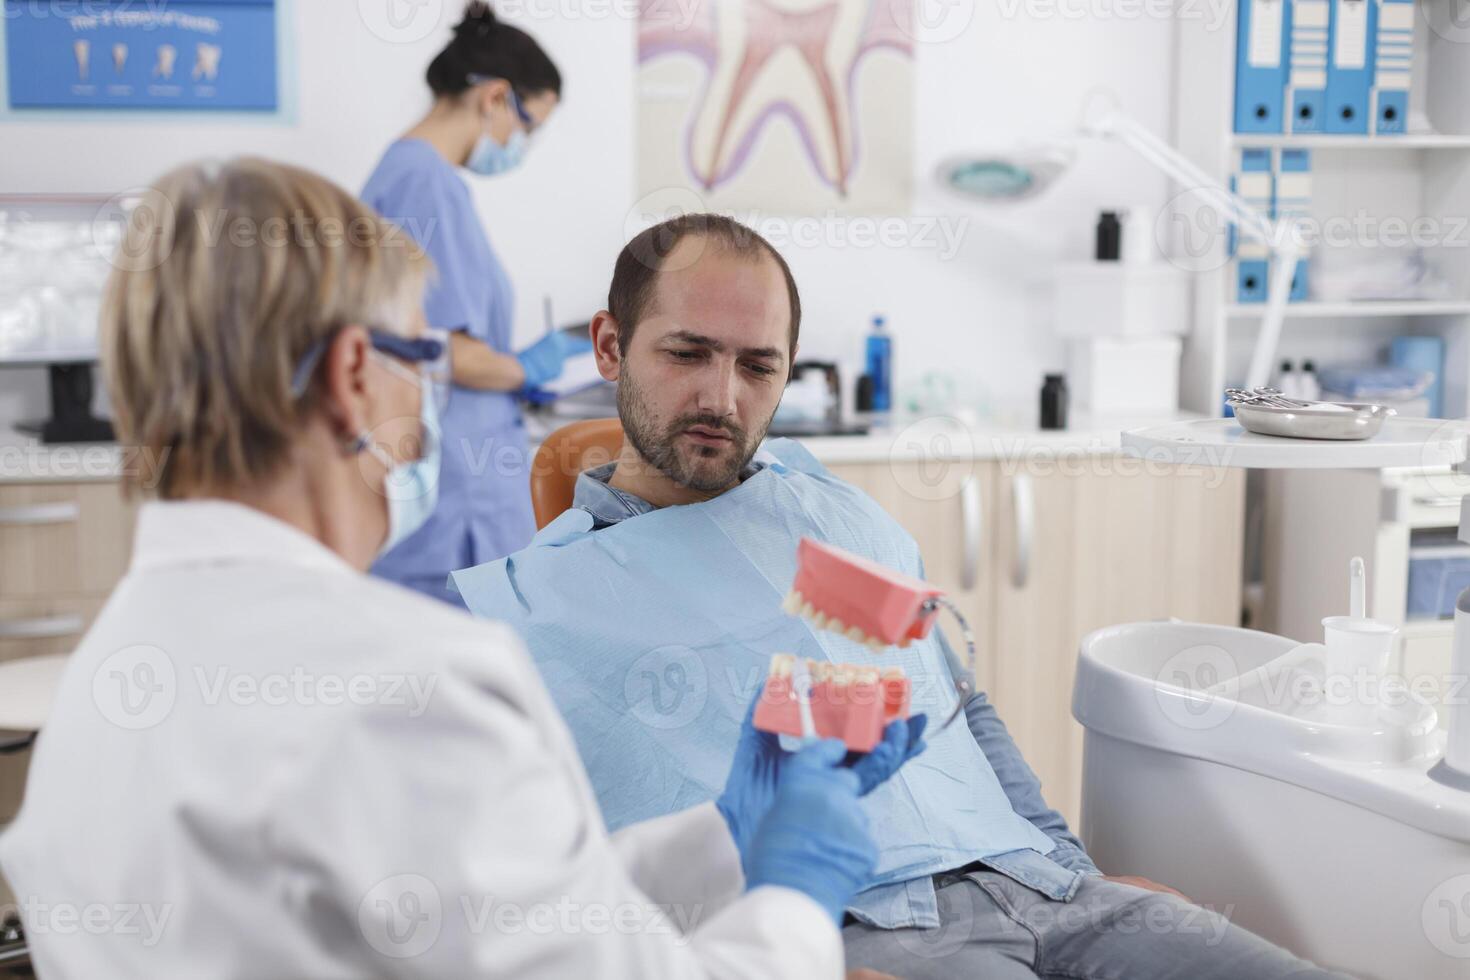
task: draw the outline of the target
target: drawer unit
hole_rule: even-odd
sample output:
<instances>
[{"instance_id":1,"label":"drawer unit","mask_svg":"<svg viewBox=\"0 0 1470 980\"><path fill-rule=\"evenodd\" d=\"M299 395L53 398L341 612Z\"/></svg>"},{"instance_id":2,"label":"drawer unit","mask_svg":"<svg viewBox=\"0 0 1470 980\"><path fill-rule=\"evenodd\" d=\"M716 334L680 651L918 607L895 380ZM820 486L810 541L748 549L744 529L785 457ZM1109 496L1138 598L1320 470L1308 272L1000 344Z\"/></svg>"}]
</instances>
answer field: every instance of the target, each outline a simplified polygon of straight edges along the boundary
<instances>
[{"instance_id":1,"label":"drawer unit","mask_svg":"<svg viewBox=\"0 0 1470 980\"><path fill-rule=\"evenodd\" d=\"M41 483L0 485L0 599L107 594L126 569L136 515L136 503L124 499L117 483Z\"/></svg>"}]
</instances>

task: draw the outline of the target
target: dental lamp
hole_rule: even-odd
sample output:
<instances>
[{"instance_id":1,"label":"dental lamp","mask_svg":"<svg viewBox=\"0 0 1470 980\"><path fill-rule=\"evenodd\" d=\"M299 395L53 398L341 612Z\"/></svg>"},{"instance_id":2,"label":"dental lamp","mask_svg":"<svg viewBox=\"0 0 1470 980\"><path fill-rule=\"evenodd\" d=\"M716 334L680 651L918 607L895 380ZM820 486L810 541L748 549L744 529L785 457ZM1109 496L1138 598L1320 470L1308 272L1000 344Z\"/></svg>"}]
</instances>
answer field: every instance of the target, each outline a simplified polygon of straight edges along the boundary
<instances>
[{"instance_id":1,"label":"dental lamp","mask_svg":"<svg viewBox=\"0 0 1470 980\"><path fill-rule=\"evenodd\" d=\"M1216 215L1235 226L1241 236L1263 244L1272 256L1268 287L1268 297L1247 376L1247 388L1267 384L1285 319L1293 279L1302 254L1292 219L1271 220L1124 112L1106 95L1094 94L1087 101L1080 133L1084 138L1109 140L1124 145L1181 186L1193 191ZM1074 157L1069 143L1057 143L1048 148L1017 150L989 156L952 157L939 164L936 177L943 186L960 195L993 204L1022 201L1042 193L1070 164Z\"/></svg>"}]
</instances>

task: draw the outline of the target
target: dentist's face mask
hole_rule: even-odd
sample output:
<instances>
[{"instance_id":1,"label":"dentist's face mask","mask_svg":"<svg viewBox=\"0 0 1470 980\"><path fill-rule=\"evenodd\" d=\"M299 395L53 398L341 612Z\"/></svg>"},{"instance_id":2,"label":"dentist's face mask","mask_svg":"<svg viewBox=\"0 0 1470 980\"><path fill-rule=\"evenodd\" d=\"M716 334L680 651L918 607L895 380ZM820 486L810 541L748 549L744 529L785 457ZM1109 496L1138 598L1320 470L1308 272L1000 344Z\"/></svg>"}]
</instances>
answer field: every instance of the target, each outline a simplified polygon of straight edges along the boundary
<instances>
[{"instance_id":1,"label":"dentist's face mask","mask_svg":"<svg viewBox=\"0 0 1470 980\"><path fill-rule=\"evenodd\" d=\"M508 91L507 96L510 105L522 127L513 131L504 144L498 143L488 131L482 132L466 163L467 169L479 175L490 176L504 173L518 167L524 159L528 144L528 133L534 126L534 121L513 91Z\"/></svg>"},{"instance_id":2,"label":"dentist's face mask","mask_svg":"<svg viewBox=\"0 0 1470 980\"><path fill-rule=\"evenodd\" d=\"M437 407L430 383L425 376L394 361L390 356L378 354L379 362L420 387L420 438L417 458L397 461L364 430L357 436L357 445L378 460L387 469L382 492L388 503L388 535L378 552L379 558L425 524L437 505L441 455Z\"/></svg>"},{"instance_id":3,"label":"dentist's face mask","mask_svg":"<svg viewBox=\"0 0 1470 980\"><path fill-rule=\"evenodd\" d=\"M419 434L416 445L408 448L405 461L397 461L364 429L353 438L347 450L355 455L366 451L386 469L382 493L388 503L389 532L378 553L379 557L423 525L437 505L440 458L439 410L447 404L449 389L448 343L432 336L407 338L385 330L369 329L374 358L386 368L418 387L420 395ZM332 337L327 337L314 344L300 360L292 377L292 392L298 399L304 396Z\"/></svg>"}]
</instances>

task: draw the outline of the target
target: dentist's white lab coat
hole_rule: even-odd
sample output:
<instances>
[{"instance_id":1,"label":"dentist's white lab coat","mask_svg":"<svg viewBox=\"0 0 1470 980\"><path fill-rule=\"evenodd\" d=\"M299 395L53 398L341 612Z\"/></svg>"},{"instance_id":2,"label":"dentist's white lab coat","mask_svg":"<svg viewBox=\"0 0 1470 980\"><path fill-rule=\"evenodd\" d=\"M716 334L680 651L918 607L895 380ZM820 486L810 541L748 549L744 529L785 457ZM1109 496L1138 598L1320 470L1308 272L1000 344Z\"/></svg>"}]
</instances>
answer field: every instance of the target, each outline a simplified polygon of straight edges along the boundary
<instances>
[{"instance_id":1,"label":"dentist's white lab coat","mask_svg":"<svg viewBox=\"0 0 1470 980\"><path fill-rule=\"evenodd\" d=\"M18 897L40 975L47 978L427 977L806 978L841 975L842 954L838 929L813 900L791 889L759 888L745 895L736 849L712 804L608 836L568 732L518 640L508 630L355 572L317 541L252 509L223 502L150 503L142 509L132 567L70 662L51 720L39 739L21 815L0 842L0 865Z\"/></svg>"}]
</instances>

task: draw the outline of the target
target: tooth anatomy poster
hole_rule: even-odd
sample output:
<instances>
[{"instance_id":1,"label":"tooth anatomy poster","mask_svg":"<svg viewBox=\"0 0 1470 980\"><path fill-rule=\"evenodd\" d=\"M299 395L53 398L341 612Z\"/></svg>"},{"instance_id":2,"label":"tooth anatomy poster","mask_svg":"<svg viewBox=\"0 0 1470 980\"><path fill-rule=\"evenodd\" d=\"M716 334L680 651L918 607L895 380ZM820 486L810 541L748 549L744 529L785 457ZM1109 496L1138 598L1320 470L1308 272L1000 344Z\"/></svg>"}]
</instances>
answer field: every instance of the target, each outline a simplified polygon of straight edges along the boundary
<instances>
[{"instance_id":1,"label":"tooth anatomy poster","mask_svg":"<svg viewBox=\"0 0 1470 980\"><path fill-rule=\"evenodd\" d=\"M86 3L36 3L31 0L4 0L8 99L12 108L175 108L195 110L276 110L278 103L276 0L185 0L181 2L91 0Z\"/></svg>"},{"instance_id":2,"label":"tooth anatomy poster","mask_svg":"<svg viewBox=\"0 0 1470 980\"><path fill-rule=\"evenodd\" d=\"M912 0L641 0L638 40L638 179L641 198L673 189L692 191L706 207L718 211L754 210L796 214L901 213L909 209L912 190L914 97Z\"/></svg>"}]
</instances>

